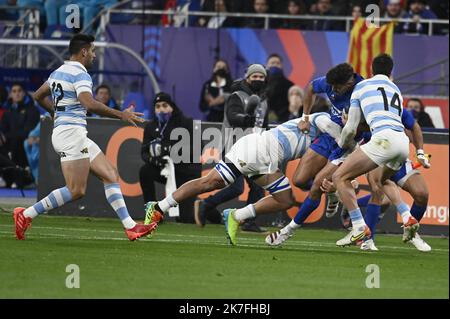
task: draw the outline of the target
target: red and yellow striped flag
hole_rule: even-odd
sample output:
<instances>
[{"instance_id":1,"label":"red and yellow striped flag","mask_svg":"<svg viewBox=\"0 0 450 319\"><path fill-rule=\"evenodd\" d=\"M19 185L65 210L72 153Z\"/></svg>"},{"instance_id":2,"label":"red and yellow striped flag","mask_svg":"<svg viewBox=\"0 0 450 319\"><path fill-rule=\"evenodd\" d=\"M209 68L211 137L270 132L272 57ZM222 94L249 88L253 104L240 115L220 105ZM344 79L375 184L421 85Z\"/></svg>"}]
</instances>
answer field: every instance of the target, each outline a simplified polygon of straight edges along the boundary
<instances>
[{"instance_id":1,"label":"red and yellow striped flag","mask_svg":"<svg viewBox=\"0 0 450 319\"><path fill-rule=\"evenodd\" d=\"M391 22L378 28L372 27L368 27L364 18L358 18L355 22L351 32L348 56L348 62L354 67L355 71L360 74L365 78L371 77L371 65L373 58L382 53L386 53L392 56L393 46L393 38L394 22Z\"/></svg>"}]
</instances>

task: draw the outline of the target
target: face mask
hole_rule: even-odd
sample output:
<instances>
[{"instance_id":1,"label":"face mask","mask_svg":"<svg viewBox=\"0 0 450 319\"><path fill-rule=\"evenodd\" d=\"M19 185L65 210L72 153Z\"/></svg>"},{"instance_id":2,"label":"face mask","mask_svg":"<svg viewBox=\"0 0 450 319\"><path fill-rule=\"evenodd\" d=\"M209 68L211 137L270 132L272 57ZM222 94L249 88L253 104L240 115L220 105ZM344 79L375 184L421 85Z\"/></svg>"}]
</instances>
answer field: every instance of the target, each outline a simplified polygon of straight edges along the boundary
<instances>
[{"instance_id":1,"label":"face mask","mask_svg":"<svg viewBox=\"0 0 450 319\"><path fill-rule=\"evenodd\" d=\"M255 81L251 81L250 86L251 90L255 92L260 92L264 89L265 85L265 83L266 82L257 80Z\"/></svg>"},{"instance_id":2,"label":"face mask","mask_svg":"<svg viewBox=\"0 0 450 319\"><path fill-rule=\"evenodd\" d=\"M283 74L283 70L281 68L277 67L270 67L268 70L269 75L276 75Z\"/></svg>"},{"instance_id":3,"label":"face mask","mask_svg":"<svg viewBox=\"0 0 450 319\"><path fill-rule=\"evenodd\" d=\"M224 69L219 69L215 71L214 74L215 75L223 78L227 77L227 73L228 74L226 70Z\"/></svg>"},{"instance_id":4,"label":"face mask","mask_svg":"<svg viewBox=\"0 0 450 319\"><path fill-rule=\"evenodd\" d=\"M158 120L160 123L164 123L168 122L171 117L172 113L170 112L165 113L163 112L159 112L161 113L156 113L156 116Z\"/></svg>"}]
</instances>

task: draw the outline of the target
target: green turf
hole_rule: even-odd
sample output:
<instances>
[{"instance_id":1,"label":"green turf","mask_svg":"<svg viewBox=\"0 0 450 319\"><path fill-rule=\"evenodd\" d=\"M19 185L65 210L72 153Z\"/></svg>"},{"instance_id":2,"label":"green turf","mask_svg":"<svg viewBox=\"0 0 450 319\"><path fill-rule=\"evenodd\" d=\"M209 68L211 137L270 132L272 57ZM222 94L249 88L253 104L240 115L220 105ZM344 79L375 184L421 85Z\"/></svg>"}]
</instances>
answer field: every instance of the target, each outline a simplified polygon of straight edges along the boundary
<instances>
[{"instance_id":1,"label":"green turf","mask_svg":"<svg viewBox=\"0 0 450 319\"><path fill-rule=\"evenodd\" d=\"M36 219L25 241L17 241L13 235L12 214L0 213L0 298L396 298L449 298L449 243L447 238L425 238L433 248L432 253L419 253L411 245L402 243L400 236L377 236L378 252L363 252L356 247L338 248L333 243L345 235L343 231L302 229L282 248L265 247L263 234L239 234L239 247L230 247L225 239L223 226L210 225L200 230L197 226L168 223L161 225L152 239L128 242L117 219L102 219L44 216ZM80 268L80 289L66 289L67 264L77 264ZM367 275L365 271L368 264L377 264L380 269L380 288L368 289L365 285Z\"/></svg>"}]
</instances>

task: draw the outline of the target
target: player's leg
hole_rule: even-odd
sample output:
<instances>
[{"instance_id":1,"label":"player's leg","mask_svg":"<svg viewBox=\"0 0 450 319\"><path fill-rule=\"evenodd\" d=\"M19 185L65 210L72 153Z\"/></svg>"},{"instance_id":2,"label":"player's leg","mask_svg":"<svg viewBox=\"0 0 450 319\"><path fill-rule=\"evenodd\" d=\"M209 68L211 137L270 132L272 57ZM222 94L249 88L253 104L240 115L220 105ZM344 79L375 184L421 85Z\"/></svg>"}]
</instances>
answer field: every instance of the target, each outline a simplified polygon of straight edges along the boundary
<instances>
[{"instance_id":1,"label":"player's leg","mask_svg":"<svg viewBox=\"0 0 450 319\"><path fill-rule=\"evenodd\" d=\"M409 178L401 185L402 189L408 192L412 196L414 200L413 204L411 208L411 215L419 221L422 219L426 211L428 203L429 192L424 177L418 173L409 176ZM424 252L428 252L432 250L431 246L427 243L420 237L419 233L416 232L415 236L409 241L419 250Z\"/></svg>"},{"instance_id":2,"label":"player's leg","mask_svg":"<svg viewBox=\"0 0 450 319\"><path fill-rule=\"evenodd\" d=\"M224 220L228 237L232 245L236 245L236 236L239 224L246 219L256 217L256 214L261 214L272 213L281 210L285 210L291 207L295 201L291 189L289 181L285 175L282 172L278 171L271 174L265 174L253 179L255 183L268 191L270 195L265 197L254 204L250 204L243 208L239 209L228 209L224 210Z\"/></svg>"},{"instance_id":3,"label":"player's leg","mask_svg":"<svg viewBox=\"0 0 450 319\"><path fill-rule=\"evenodd\" d=\"M315 177L322 169L326 165L328 161L327 157L317 152L311 148L309 148L301 159L294 173L293 178L293 184L298 187L302 189L308 189L311 187L310 183Z\"/></svg>"},{"instance_id":4,"label":"player's leg","mask_svg":"<svg viewBox=\"0 0 450 319\"><path fill-rule=\"evenodd\" d=\"M89 171L89 155L87 151L87 140L84 128L69 126L59 126L53 130L52 139L53 146L55 150L61 157L61 165L63 174L66 182L66 186L55 190L34 205L26 209L19 207L14 210L14 216L16 232L17 239L25 239L25 232L30 225L33 218L50 210L61 206L73 200L83 197L85 193Z\"/></svg>"},{"instance_id":5,"label":"player's leg","mask_svg":"<svg viewBox=\"0 0 450 319\"><path fill-rule=\"evenodd\" d=\"M378 165L367 156L361 149L357 149L352 153L336 171L333 175L332 179L341 200L348 211L353 225L353 229L350 235L339 241L335 244L342 246L351 244L357 241L370 236L370 231L365 222L357 203L356 193L351 183L351 181L357 177L366 173L378 167Z\"/></svg>"},{"instance_id":6,"label":"player's leg","mask_svg":"<svg viewBox=\"0 0 450 319\"><path fill-rule=\"evenodd\" d=\"M136 223L129 214L119 183L119 175L116 168L112 165L96 144L88 138L90 159L90 171L103 182L106 199L121 221L127 236L132 241L149 234L156 229L156 223L151 225L144 225Z\"/></svg>"},{"instance_id":7,"label":"player's leg","mask_svg":"<svg viewBox=\"0 0 450 319\"><path fill-rule=\"evenodd\" d=\"M223 161L216 165L216 168L210 171L206 176L192 180L182 185L174 192L162 200L157 202L148 202L145 208L146 216L144 224L148 224L152 222L158 222L162 220L165 213L167 213L171 207L176 207L178 204L186 199L199 195L203 193L223 188L228 184L234 182L235 178L237 178L236 174L240 174L240 172L236 169L234 174L231 170ZM217 170L221 170L221 173ZM225 176L224 178L221 174Z\"/></svg>"}]
</instances>

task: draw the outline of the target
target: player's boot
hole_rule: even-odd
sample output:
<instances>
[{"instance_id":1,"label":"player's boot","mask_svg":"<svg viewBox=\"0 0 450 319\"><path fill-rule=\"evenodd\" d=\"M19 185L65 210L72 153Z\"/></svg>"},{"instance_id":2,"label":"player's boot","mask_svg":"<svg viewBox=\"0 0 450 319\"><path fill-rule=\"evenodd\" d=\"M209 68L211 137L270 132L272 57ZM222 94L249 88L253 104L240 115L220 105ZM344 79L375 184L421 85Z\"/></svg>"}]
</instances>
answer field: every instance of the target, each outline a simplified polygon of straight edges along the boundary
<instances>
[{"instance_id":1,"label":"player's boot","mask_svg":"<svg viewBox=\"0 0 450 319\"><path fill-rule=\"evenodd\" d=\"M25 238L25 233L27 229L31 227L32 222L32 218L28 217L25 217L24 214L25 208L19 207L18 207L14 209L13 214L15 226L15 230L16 238L19 240L24 240Z\"/></svg>"},{"instance_id":2,"label":"player's boot","mask_svg":"<svg viewBox=\"0 0 450 319\"><path fill-rule=\"evenodd\" d=\"M425 252L428 252L432 250L430 246L421 238L417 232L416 232L415 236L408 242L412 243L419 251Z\"/></svg>"},{"instance_id":3,"label":"player's boot","mask_svg":"<svg viewBox=\"0 0 450 319\"><path fill-rule=\"evenodd\" d=\"M239 226L239 221L235 220L233 216L233 213L237 210L235 209L225 209L223 212L223 220L225 225L227 237L228 237L230 244L235 245L236 245L237 241L236 239Z\"/></svg>"},{"instance_id":4,"label":"player's boot","mask_svg":"<svg viewBox=\"0 0 450 319\"><path fill-rule=\"evenodd\" d=\"M406 223L402 226L404 230L402 238L403 242L405 243L409 241L413 238L415 237L415 235L419 229L420 226L418 221L412 216L410 217L409 218L407 223Z\"/></svg>"},{"instance_id":5,"label":"player's boot","mask_svg":"<svg viewBox=\"0 0 450 319\"><path fill-rule=\"evenodd\" d=\"M338 211L339 205L339 200L340 200L338 195L337 192L329 192L331 193L327 193L327 202L326 213L326 217L329 218L333 217Z\"/></svg>"},{"instance_id":6,"label":"player's boot","mask_svg":"<svg viewBox=\"0 0 450 319\"><path fill-rule=\"evenodd\" d=\"M336 245L342 247L352 245L356 243L357 241L367 239L365 238L370 238L371 234L369 227L368 228L366 224L363 229L359 228L353 228L345 237L341 239L336 242Z\"/></svg>"},{"instance_id":7,"label":"player's boot","mask_svg":"<svg viewBox=\"0 0 450 319\"><path fill-rule=\"evenodd\" d=\"M153 202L151 201L145 204L145 216L144 225L147 225L154 222L159 223L163 220L164 216L164 214L156 209L155 207L157 203L158 202Z\"/></svg>"},{"instance_id":8,"label":"player's boot","mask_svg":"<svg viewBox=\"0 0 450 319\"><path fill-rule=\"evenodd\" d=\"M156 229L158 224L155 222L153 222L147 225L140 224L136 224L133 228L129 229L125 229L125 232L127 236L130 241L133 241L143 236L149 235L150 234Z\"/></svg>"},{"instance_id":9,"label":"player's boot","mask_svg":"<svg viewBox=\"0 0 450 319\"><path fill-rule=\"evenodd\" d=\"M278 246L280 245L291 237L292 237L293 233L290 232L284 228L282 229L272 233L267 236L266 235L265 241L268 245L273 246Z\"/></svg>"},{"instance_id":10,"label":"player's boot","mask_svg":"<svg viewBox=\"0 0 450 319\"><path fill-rule=\"evenodd\" d=\"M361 250L365 250L378 251L378 248L376 247L374 242L373 239L370 239L363 241L360 247Z\"/></svg>"}]
</instances>

